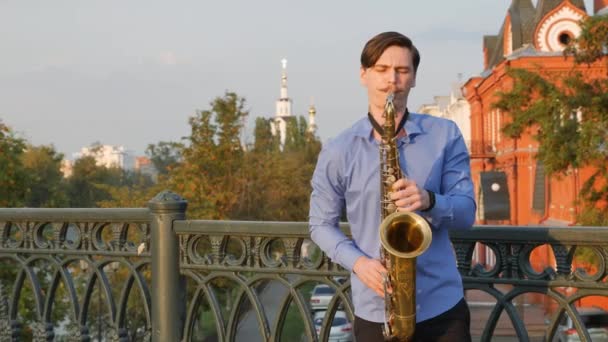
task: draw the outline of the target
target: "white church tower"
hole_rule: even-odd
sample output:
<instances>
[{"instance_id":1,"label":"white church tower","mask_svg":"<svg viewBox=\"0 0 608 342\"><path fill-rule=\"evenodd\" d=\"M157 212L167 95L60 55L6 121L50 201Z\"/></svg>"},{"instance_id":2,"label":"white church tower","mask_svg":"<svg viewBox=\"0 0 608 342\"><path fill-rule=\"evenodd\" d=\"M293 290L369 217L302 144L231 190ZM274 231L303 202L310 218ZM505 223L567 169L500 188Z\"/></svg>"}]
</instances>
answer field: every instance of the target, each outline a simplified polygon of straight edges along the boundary
<instances>
[{"instance_id":1,"label":"white church tower","mask_svg":"<svg viewBox=\"0 0 608 342\"><path fill-rule=\"evenodd\" d=\"M287 59L282 59L282 72L281 83L280 98L276 102L276 111L274 120L271 124L271 131L274 137L279 133L280 141L280 145L284 146L286 135L287 120L292 119L292 100L288 97L287 84L287 70L286 72L287 63Z\"/></svg>"},{"instance_id":2,"label":"white church tower","mask_svg":"<svg viewBox=\"0 0 608 342\"><path fill-rule=\"evenodd\" d=\"M313 136L316 132L317 127L315 122L316 110L315 106L312 104L312 100L309 109L309 113L308 128L308 132L313 134Z\"/></svg>"}]
</instances>

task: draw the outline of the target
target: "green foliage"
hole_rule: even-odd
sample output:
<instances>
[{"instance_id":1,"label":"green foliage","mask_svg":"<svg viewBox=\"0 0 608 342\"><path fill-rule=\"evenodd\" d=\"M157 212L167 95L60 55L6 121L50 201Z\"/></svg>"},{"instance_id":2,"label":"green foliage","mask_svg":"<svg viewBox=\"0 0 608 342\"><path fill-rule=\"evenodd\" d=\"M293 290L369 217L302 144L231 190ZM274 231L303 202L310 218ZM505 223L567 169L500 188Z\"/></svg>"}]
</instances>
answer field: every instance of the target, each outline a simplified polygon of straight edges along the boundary
<instances>
[{"instance_id":1,"label":"green foliage","mask_svg":"<svg viewBox=\"0 0 608 342\"><path fill-rule=\"evenodd\" d=\"M70 207L79 207L83 208L92 207L96 207L98 202L111 199L111 196L103 185L118 186L121 184L122 170L118 168L109 168L97 165L94 157L90 156L86 156L78 159L74 162L71 176L67 182L67 190Z\"/></svg>"},{"instance_id":2,"label":"green foliage","mask_svg":"<svg viewBox=\"0 0 608 342\"><path fill-rule=\"evenodd\" d=\"M149 144L146 150L146 154L150 159L155 168L161 175L165 175L181 161L181 152L183 148L183 144L175 142L166 142L162 141L157 144Z\"/></svg>"},{"instance_id":3,"label":"green foliage","mask_svg":"<svg viewBox=\"0 0 608 342\"><path fill-rule=\"evenodd\" d=\"M25 170L21 158L25 149L25 141L15 136L11 129L0 121L0 207L15 207L23 205L27 182Z\"/></svg>"},{"instance_id":4,"label":"green foliage","mask_svg":"<svg viewBox=\"0 0 608 342\"><path fill-rule=\"evenodd\" d=\"M575 56L577 63L592 63L602 58L606 53L606 48L608 45L608 16L604 15L586 17L581 23L581 33L577 39L565 51L566 54Z\"/></svg>"},{"instance_id":5,"label":"green foliage","mask_svg":"<svg viewBox=\"0 0 608 342\"><path fill-rule=\"evenodd\" d=\"M140 173L98 165L92 155L79 158L73 163L71 176L64 179L61 170L62 155L51 146L34 146L15 136L8 127L0 123L0 206L59 207L144 207L152 197L168 187L188 200L188 216L193 218L302 221L307 219L310 190L310 181L322 143L309 131L304 117L295 117L287 121L285 145L280 147L279 136L271 134L270 124L273 119L257 118L254 132L255 142L247 149L240 138L248 113L245 99L232 92L227 92L211 101L209 109L197 111L189 120L191 132L182 142L160 142L148 145L146 153L159 173L157 182ZM89 148L93 152L102 148L98 141Z\"/></svg>"},{"instance_id":6,"label":"green foliage","mask_svg":"<svg viewBox=\"0 0 608 342\"><path fill-rule=\"evenodd\" d=\"M310 181L321 146L319 140L307 131L307 124L303 117L291 119L287 124L285 144L282 151L279 147L278 136L274 137L270 134L269 120L257 119L254 149L245 155L244 181L238 204L229 217L236 219L249 220L282 221L304 221L308 218L309 200L311 189Z\"/></svg>"},{"instance_id":7,"label":"green foliage","mask_svg":"<svg viewBox=\"0 0 608 342\"><path fill-rule=\"evenodd\" d=\"M188 209L190 217L221 219L227 218L230 211L239 198L235 195L241 187L242 177L241 173L244 153L240 139L240 133L248 113L245 109L245 99L231 92L226 92L223 97L218 97L210 103L211 110L197 111L195 115L189 119L191 130L191 136L187 137L188 143L182 150L182 162L175 167L168 180L169 186L189 201Z\"/></svg>"},{"instance_id":8,"label":"green foliage","mask_svg":"<svg viewBox=\"0 0 608 342\"><path fill-rule=\"evenodd\" d=\"M518 138L525 133L530 133L539 143L538 159L542 161L548 174L564 174L573 168L594 167L595 174L583 185L580 193L582 202L588 207L594 207L599 200L605 207L608 200L608 122L608 79L604 76L598 77L586 72L581 63L590 63L605 57L608 28L608 18L591 17L582 23L583 31L580 38L565 53L576 56L577 66L568 72L551 73L539 67L535 70L511 69L506 73L513 79L513 88L509 91L499 92L495 107L509 113L512 120L503 127L503 132L513 138ZM578 219L583 224L605 220L606 211L588 211ZM591 212L604 216L593 219L589 216Z\"/></svg>"},{"instance_id":9,"label":"green foliage","mask_svg":"<svg viewBox=\"0 0 608 342\"><path fill-rule=\"evenodd\" d=\"M279 140L278 135L274 137L271 133L271 129L270 126L273 119L268 119L260 117L256 118L254 133L254 140L253 153L267 153L279 150Z\"/></svg>"},{"instance_id":10,"label":"green foliage","mask_svg":"<svg viewBox=\"0 0 608 342\"><path fill-rule=\"evenodd\" d=\"M63 175L61 171L61 163L63 159L63 155L55 150L53 146L32 146L30 145L22 155L21 160L28 178L26 186L25 203L26 207L63 207L67 206L68 200L65 191L65 185L63 181Z\"/></svg>"},{"instance_id":11,"label":"green foliage","mask_svg":"<svg viewBox=\"0 0 608 342\"><path fill-rule=\"evenodd\" d=\"M110 199L103 199L96 201L97 206L104 208L135 208L146 207L148 202L157 194L163 190L165 185L153 182L150 176L138 172L121 170L121 174L120 185L102 184L96 184L97 188L109 195Z\"/></svg>"}]
</instances>

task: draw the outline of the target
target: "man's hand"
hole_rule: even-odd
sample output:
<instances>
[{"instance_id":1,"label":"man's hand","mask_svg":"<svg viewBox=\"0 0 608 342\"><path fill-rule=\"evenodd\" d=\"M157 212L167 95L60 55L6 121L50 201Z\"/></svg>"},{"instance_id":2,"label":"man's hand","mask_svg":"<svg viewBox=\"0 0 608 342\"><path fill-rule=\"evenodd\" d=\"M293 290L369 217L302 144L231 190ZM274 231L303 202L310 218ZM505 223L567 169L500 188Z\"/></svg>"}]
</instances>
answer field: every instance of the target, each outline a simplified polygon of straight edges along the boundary
<instances>
[{"instance_id":1,"label":"man's hand","mask_svg":"<svg viewBox=\"0 0 608 342\"><path fill-rule=\"evenodd\" d=\"M360 256L355 262L353 269L354 272L365 285L376 292L379 296L384 297L383 277L387 272L387 271L380 261L370 258L364 256Z\"/></svg>"},{"instance_id":2,"label":"man's hand","mask_svg":"<svg viewBox=\"0 0 608 342\"><path fill-rule=\"evenodd\" d=\"M390 194L390 198L394 201L398 211L412 212L418 210L424 210L430 207L430 201L428 192L417 185L415 181L403 178L393 183L392 188L393 192Z\"/></svg>"}]
</instances>

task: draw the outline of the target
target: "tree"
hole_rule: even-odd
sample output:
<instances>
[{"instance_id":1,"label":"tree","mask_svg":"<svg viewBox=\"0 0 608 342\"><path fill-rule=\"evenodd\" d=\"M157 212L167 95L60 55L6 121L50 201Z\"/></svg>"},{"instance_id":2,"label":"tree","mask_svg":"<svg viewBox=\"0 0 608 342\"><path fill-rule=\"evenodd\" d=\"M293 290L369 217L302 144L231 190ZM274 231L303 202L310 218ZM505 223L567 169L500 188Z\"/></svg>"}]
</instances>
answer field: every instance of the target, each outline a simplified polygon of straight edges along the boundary
<instances>
[{"instance_id":1,"label":"tree","mask_svg":"<svg viewBox=\"0 0 608 342\"><path fill-rule=\"evenodd\" d=\"M34 146L30 145L21 156L21 160L28 177L26 186L27 190L24 202L27 207L62 207L67 206L68 201L65 192L65 188L63 180L63 175L61 171L61 163L63 159L63 155L55 150L53 146Z\"/></svg>"},{"instance_id":2,"label":"tree","mask_svg":"<svg viewBox=\"0 0 608 342\"><path fill-rule=\"evenodd\" d=\"M194 217L202 218L225 219L238 200L237 194L241 191L243 174L241 173L244 151L239 137L243 126L243 122L249 113L245 109L245 99L232 92L226 92L224 96L215 98L210 104L211 109L198 112L188 120L191 127L191 135L185 139L189 141L182 151L182 160L170 174L169 185L189 201L188 213Z\"/></svg>"},{"instance_id":3,"label":"tree","mask_svg":"<svg viewBox=\"0 0 608 342\"><path fill-rule=\"evenodd\" d=\"M510 91L500 92L495 107L509 113L513 120L504 126L503 132L513 138L518 138L525 132L531 133L539 142L539 149L537 157L543 164L548 174L563 174L574 168L590 167L594 168L594 173L582 186L580 196L585 209L578 221L584 224L591 224L599 222L607 222L608 216L605 210L608 204L608 117L608 80L605 75L597 76L585 71L584 64L596 63L606 61L605 54L608 41L608 16L597 16L585 19L581 24L583 30L580 36L564 53L575 57L575 66L569 73L559 75L551 74L542 69L536 70L512 69L508 71L508 75L513 78L513 87Z\"/></svg>"},{"instance_id":4,"label":"tree","mask_svg":"<svg viewBox=\"0 0 608 342\"><path fill-rule=\"evenodd\" d=\"M281 221L303 221L307 219L309 208L309 198L311 190L310 181L321 145L317 138L307 131L307 122L302 116L289 121L287 125L285 145L282 152L279 148L278 136L272 136L270 132L270 122L264 118L256 120L254 149L245 155L245 184L239 202L231 216L235 219Z\"/></svg>"},{"instance_id":5,"label":"tree","mask_svg":"<svg viewBox=\"0 0 608 342\"><path fill-rule=\"evenodd\" d=\"M180 162L184 145L177 142L166 142L162 141L157 144L149 144L145 152L160 175L165 175Z\"/></svg>"},{"instance_id":6,"label":"tree","mask_svg":"<svg viewBox=\"0 0 608 342\"><path fill-rule=\"evenodd\" d=\"M25 142L23 139L16 137L11 129L0 121L0 207L13 207L22 206L24 200L27 178L21 158L25 149Z\"/></svg>"},{"instance_id":7,"label":"tree","mask_svg":"<svg viewBox=\"0 0 608 342\"><path fill-rule=\"evenodd\" d=\"M122 170L122 177L119 185L105 184L97 184L96 187L100 190L104 191L109 195L109 199L103 199L96 202L96 205L102 208L135 208L146 207L148 202L157 194L165 188L165 183L155 183L149 175L138 172Z\"/></svg>"},{"instance_id":8,"label":"tree","mask_svg":"<svg viewBox=\"0 0 608 342\"><path fill-rule=\"evenodd\" d=\"M120 186L123 181L123 171L118 168L108 168L104 166L98 166L94 157L90 156L86 156L76 160L73 165L72 174L67 183L67 191L70 207L96 207L98 202L112 199L111 194L101 185Z\"/></svg>"},{"instance_id":9,"label":"tree","mask_svg":"<svg viewBox=\"0 0 608 342\"><path fill-rule=\"evenodd\" d=\"M256 118L254 133L254 138L253 153L266 153L279 150L279 135L272 136L270 125L273 119L268 119L260 117Z\"/></svg>"}]
</instances>

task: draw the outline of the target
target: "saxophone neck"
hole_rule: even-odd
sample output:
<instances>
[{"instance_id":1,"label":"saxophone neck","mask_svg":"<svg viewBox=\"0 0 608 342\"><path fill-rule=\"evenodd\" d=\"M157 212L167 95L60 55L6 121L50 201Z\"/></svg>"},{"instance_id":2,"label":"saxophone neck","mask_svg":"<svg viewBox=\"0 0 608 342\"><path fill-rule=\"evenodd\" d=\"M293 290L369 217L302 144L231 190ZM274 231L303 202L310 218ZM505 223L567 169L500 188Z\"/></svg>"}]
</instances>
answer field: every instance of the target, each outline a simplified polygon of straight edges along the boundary
<instances>
[{"instance_id":1,"label":"saxophone neck","mask_svg":"<svg viewBox=\"0 0 608 342\"><path fill-rule=\"evenodd\" d=\"M395 125L395 118L396 112L395 114L394 97L394 93L389 93L386 100L384 111L384 132L385 138L390 138L394 135Z\"/></svg>"}]
</instances>

